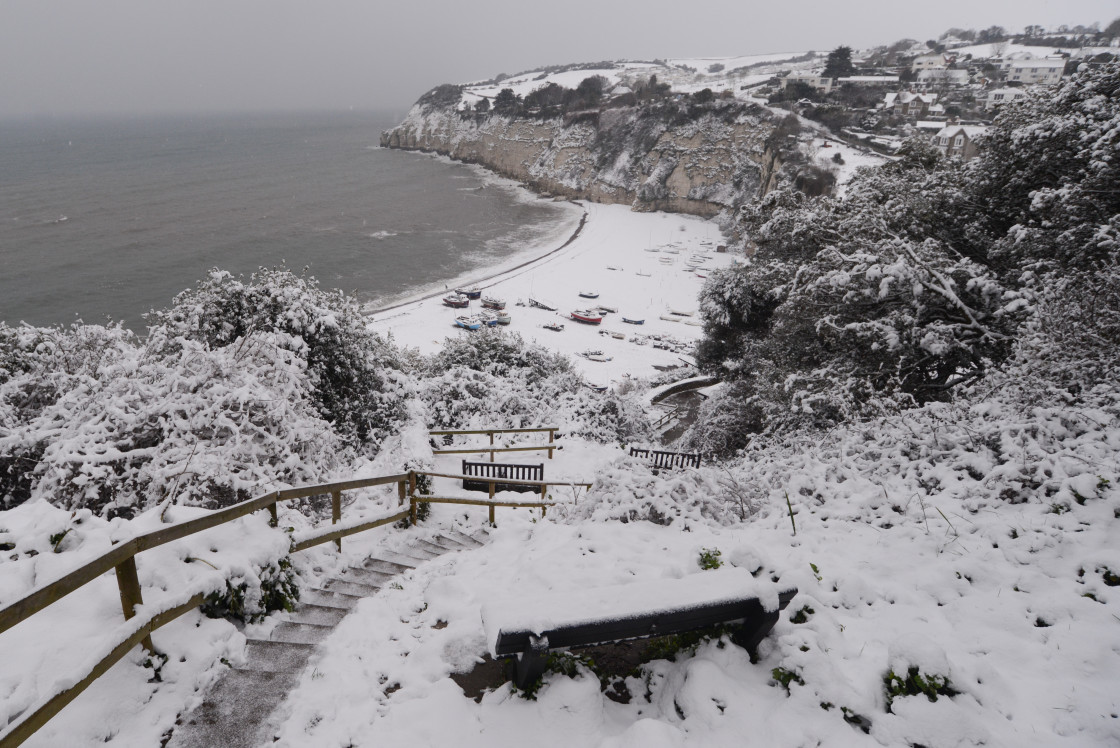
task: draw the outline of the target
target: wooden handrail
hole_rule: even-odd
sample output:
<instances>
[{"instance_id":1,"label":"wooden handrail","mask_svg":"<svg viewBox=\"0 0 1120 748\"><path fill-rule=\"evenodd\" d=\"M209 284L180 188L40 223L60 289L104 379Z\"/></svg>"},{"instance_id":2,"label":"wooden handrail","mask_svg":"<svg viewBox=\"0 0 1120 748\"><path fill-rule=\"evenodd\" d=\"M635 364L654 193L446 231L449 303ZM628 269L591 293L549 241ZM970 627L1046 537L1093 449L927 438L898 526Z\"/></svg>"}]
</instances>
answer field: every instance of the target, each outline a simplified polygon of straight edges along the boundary
<instances>
[{"instance_id":1,"label":"wooden handrail","mask_svg":"<svg viewBox=\"0 0 1120 748\"><path fill-rule=\"evenodd\" d=\"M519 433L555 432L560 429L557 427L541 427L537 428L507 429L463 430L433 430L429 431L429 435L456 435L461 434L466 435Z\"/></svg>"},{"instance_id":2,"label":"wooden handrail","mask_svg":"<svg viewBox=\"0 0 1120 748\"><path fill-rule=\"evenodd\" d=\"M481 478L477 476L471 476L455 474L447 474L424 471L417 471L417 475L425 475L430 477L447 478L457 480L467 480L483 482L508 483L516 483L521 485L544 486L565 486L591 488L593 483L574 482L559 480L538 481L502 478ZM427 500L423 497L418 497L420 501Z\"/></svg>"},{"instance_id":3,"label":"wooden handrail","mask_svg":"<svg viewBox=\"0 0 1120 748\"><path fill-rule=\"evenodd\" d=\"M545 444L547 445L535 446L509 447L486 447L440 450L433 450L432 455L457 454L494 453L529 451L541 451L559 449L555 444Z\"/></svg>"},{"instance_id":4,"label":"wooden handrail","mask_svg":"<svg viewBox=\"0 0 1120 748\"><path fill-rule=\"evenodd\" d=\"M335 527L304 537L293 543L290 552L298 552L317 545L335 540L370 529L404 519L409 516L409 508L391 515L340 527Z\"/></svg>"}]
</instances>

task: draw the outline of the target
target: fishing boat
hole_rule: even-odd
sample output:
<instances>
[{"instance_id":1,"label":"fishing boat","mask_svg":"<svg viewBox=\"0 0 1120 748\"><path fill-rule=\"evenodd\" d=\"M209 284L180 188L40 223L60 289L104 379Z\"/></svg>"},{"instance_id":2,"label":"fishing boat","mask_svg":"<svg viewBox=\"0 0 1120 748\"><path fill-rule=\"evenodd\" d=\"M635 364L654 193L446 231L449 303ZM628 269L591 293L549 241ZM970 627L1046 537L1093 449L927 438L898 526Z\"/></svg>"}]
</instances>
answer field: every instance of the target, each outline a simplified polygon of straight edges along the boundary
<instances>
[{"instance_id":1,"label":"fishing boat","mask_svg":"<svg viewBox=\"0 0 1120 748\"><path fill-rule=\"evenodd\" d=\"M481 300L482 307L495 310L503 310L506 306L505 300L491 296L484 296Z\"/></svg>"},{"instance_id":2,"label":"fishing boat","mask_svg":"<svg viewBox=\"0 0 1120 748\"><path fill-rule=\"evenodd\" d=\"M576 321L587 324L598 325L602 322L602 315L596 312L589 310L575 310L570 313L570 318Z\"/></svg>"},{"instance_id":3,"label":"fishing boat","mask_svg":"<svg viewBox=\"0 0 1120 748\"><path fill-rule=\"evenodd\" d=\"M607 391L607 386L598 384L588 383L587 386L591 389L596 392L603 393Z\"/></svg>"},{"instance_id":4,"label":"fishing boat","mask_svg":"<svg viewBox=\"0 0 1120 748\"><path fill-rule=\"evenodd\" d=\"M693 316L693 312L689 311L684 311L676 309L670 308L668 310L671 315L683 317L689 317Z\"/></svg>"},{"instance_id":5,"label":"fishing boat","mask_svg":"<svg viewBox=\"0 0 1120 748\"><path fill-rule=\"evenodd\" d=\"M645 321L644 319L630 318L623 316L621 320L625 323L636 325L643 325Z\"/></svg>"},{"instance_id":6,"label":"fishing boat","mask_svg":"<svg viewBox=\"0 0 1120 748\"><path fill-rule=\"evenodd\" d=\"M564 325L560 323L553 322L542 325L543 328L549 330L559 332L564 330Z\"/></svg>"},{"instance_id":7,"label":"fishing boat","mask_svg":"<svg viewBox=\"0 0 1120 748\"><path fill-rule=\"evenodd\" d=\"M681 318L667 315L660 315L660 319L664 321L675 322L679 322Z\"/></svg>"},{"instance_id":8,"label":"fishing boat","mask_svg":"<svg viewBox=\"0 0 1120 748\"><path fill-rule=\"evenodd\" d=\"M473 287L469 289L464 289L460 288L456 289L456 292L463 295L472 300L478 300L481 296L481 290L477 287Z\"/></svg>"},{"instance_id":9,"label":"fishing boat","mask_svg":"<svg viewBox=\"0 0 1120 748\"><path fill-rule=\"evenodd\" d=\"M456 292L443 297L443 303L449 307L458 308L465 308L469 306L469 299L465 296L457 292Z\"/></svg>"},{"instance_id":10,"label":"fishing boat","mask_svg":"<svg viewBox=\"0 0 1120 748\"><path fill-rule=\"evenodd\" d=\"M529 296L529 305L532 307L539 308L548 311L556 311L558 307L541 299Z\"/></svg>"},{"instance_id":11,"label":"fishing boat","mask_svg":"<svg viewBox=\"0 0 1120 748\"><path fill-rule=\"evenodd\" d=\"M603 305L596 306L596 310L604 314L611 313L617 313L618 309L615 307L611 307Z\"/></svg>"},{"instance_id":12,"label":"fishing boat","mask_svg":"<svg viewBox=\"0 0 1120 748\"><path fill-rule=\"evenodd\" d=\"M497 320L497 324L505 326L511 324L512 319L510 314L506 312L502 311L497 313L496 318Z\"/></svg>"},{"instance_id":13,"label":"fishing boat","mask_svg":"<svg viewBox=\"0 0 1120 748\"><path fill-rule=\"evenodd\" d=\"M492 327L498 325L498 318L496 312L489 310L484 310L477 316L484 326Z\"/></svg>"},{"instance_id":14,"label":"fishing boat","mask_svg":"<svg viewBox=\"0 0 1120 748\"><path fill-rule=\"evenodd\" d=\"M596 291L582 291L578 293L581 298L594 299L599 298L599 293Z\"/></svg>"},{"instance_id":15,"label":"fishing boat","mask_svg":"<svg viewBox=\"0 0 1120 748\"><path fill-rule=\"evenodd\" d=\"M480 329L483 323L482 320L477 317L469 316L460 316L455 319L454 324L458 327L472 331Z\"/></svg>"},{"instance_id":16,"label":"fishing boat","mask_svg":"<svg viewBox=\"0 0 1120 748\"><path fill-rule=\"evenodd\" d=\"M602 351L596 350L590 350L582 353L581 355L591 361L604 362L612 360L612 358L605 355Z\"/></svg>"},{"instance_id":17,"label":"fishing boat","mask_svg":"<svg viewBox=\"0 0 1120 748\"><path fill-rule=\"evenodd\" d=\"M610 334L612 338L623 340L625 339L625 333L615 332L612 331Z\"/></svg>"}]
</instances>

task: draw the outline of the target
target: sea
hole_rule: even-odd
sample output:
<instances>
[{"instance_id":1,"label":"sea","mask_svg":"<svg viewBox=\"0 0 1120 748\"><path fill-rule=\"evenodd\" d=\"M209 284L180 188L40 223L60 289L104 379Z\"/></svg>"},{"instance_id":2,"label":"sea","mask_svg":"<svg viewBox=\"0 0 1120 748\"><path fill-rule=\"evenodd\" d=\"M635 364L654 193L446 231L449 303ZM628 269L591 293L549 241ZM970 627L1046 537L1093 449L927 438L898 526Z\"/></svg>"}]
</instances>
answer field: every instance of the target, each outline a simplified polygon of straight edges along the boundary
<instances>
[{"instance_id":1,"label":"sea","mask_svg":"<svg viewBox=\"0 0 1120 748\"><path fill-rule=\"evenodd\" d=\"M247 276L261 267L281 267L315 277L323 288L344 290L368 308L393 301L495 264L521 250L547 241L571 214L477 168L433 156L378 148L379 134L399 121L395 113L342 112L16 121L0 122L0 322L38 326L117 321L142 334L148 310L168 308L176 295L216 268Z\"/></svg>"}]
</instances>

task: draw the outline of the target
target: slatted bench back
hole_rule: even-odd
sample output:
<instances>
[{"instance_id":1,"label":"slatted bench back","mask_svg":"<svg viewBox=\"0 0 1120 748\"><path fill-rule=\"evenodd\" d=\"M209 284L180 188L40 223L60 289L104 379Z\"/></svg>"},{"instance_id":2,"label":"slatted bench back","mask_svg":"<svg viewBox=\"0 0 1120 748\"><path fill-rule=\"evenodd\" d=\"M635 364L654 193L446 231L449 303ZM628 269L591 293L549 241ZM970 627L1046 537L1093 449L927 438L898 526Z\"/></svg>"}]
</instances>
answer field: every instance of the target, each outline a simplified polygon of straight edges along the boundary
<instances>
[{"instance_id":1,"label":"slatted bench back","mask_svg":"<svg viewBox=\"0 0 1120 748\"><path fill-rule=\"evenodd\" d=\"M649 459L654 469L672 469L680 467L689 467L700 468L701 455L697 453L683 453L630 447L630 456L634 456Z\"/></svg>"},{"instance_id":2,"label":"slatted bench back","mask_svg":"<svg viewBox=\"0 0 1120 748\"><path fill-rule=\"evenodd\" d=\"M462 475L479 478L479 480L463 480L464 490L489 492L489 479L500 479L504 481L495 485L495 491L536 492L540 490L539 486L520 484L515 481L544 481L543 464L531 465L482 462L473 462L462 460Z\"/></svg>"}]
</instances>

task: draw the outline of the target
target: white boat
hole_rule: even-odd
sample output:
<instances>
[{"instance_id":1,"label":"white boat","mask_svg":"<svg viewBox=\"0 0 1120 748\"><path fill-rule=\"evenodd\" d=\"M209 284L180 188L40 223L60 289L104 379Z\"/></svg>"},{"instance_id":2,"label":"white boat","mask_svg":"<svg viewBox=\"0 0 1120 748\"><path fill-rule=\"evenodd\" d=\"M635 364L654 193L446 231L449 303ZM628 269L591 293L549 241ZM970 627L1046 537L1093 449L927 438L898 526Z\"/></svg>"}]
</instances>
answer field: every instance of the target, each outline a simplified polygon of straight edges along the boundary
<instances>
[{"instance_id":1,"label":"white boat","mask_svg":"<svg viewBox=\"0 0 1120 748\"><path fill-rule=\"evenodd\" d=\"M581 355L589 360L599 362L604 362L611 361L613 357L606 356L602 351L596 350L586 351Z\"/></svg>"},{"instance_id":2,"label":"white boat","mask_svg":"<svg viewBox=\"0 0 1120 748\"><path fill-rule=\"evenodd\" d=\"M596 306L596 310L605 314L610 313L617 313L618 309L615 307L611 307L603 305Z\"/></svg>"},{"instance_id":3,"label":"white boat","mask_svg":"<svg viewBox=\"0 0 1120 748\"><path fill-rule=\"evenodd\" d=\"M559 332L564 330L564 325L562 324L553 322L542 325L543 328L548 330L555 331Z\"/></svg>"},{"instance_id":4,"label":"white boat","mask_svg":"<svg viewBox=\"0 0 1120 748\"><path fill-rule=\"evenodd\" d=\"M477 317L469 316L460 316L455 319L454 324L461 328L473 331L481 328L483 323L482 320Z\"/></svg>"},{"instance_id":5,"label":"white boat","mask_svg":"<svg viewBox=\"0 0 1120 748\"><path fill-rule=\"evenodd\" d=\"M482 296L481 303L482 307L489 309L498 310L505 309L506 303L504 299L492 296Z\"/></svg>"},{"instance_id":6,"label":"white boat","mask_svg":"<svg viewBox=\"0 0 1120 748\"><path fill-rule=\"evenodd\" d=\"M596 291L592 291L588 290L579 292L579 296L582 298L595 299L599 297L599 293Z\"/></svg>"}]
</instances>

